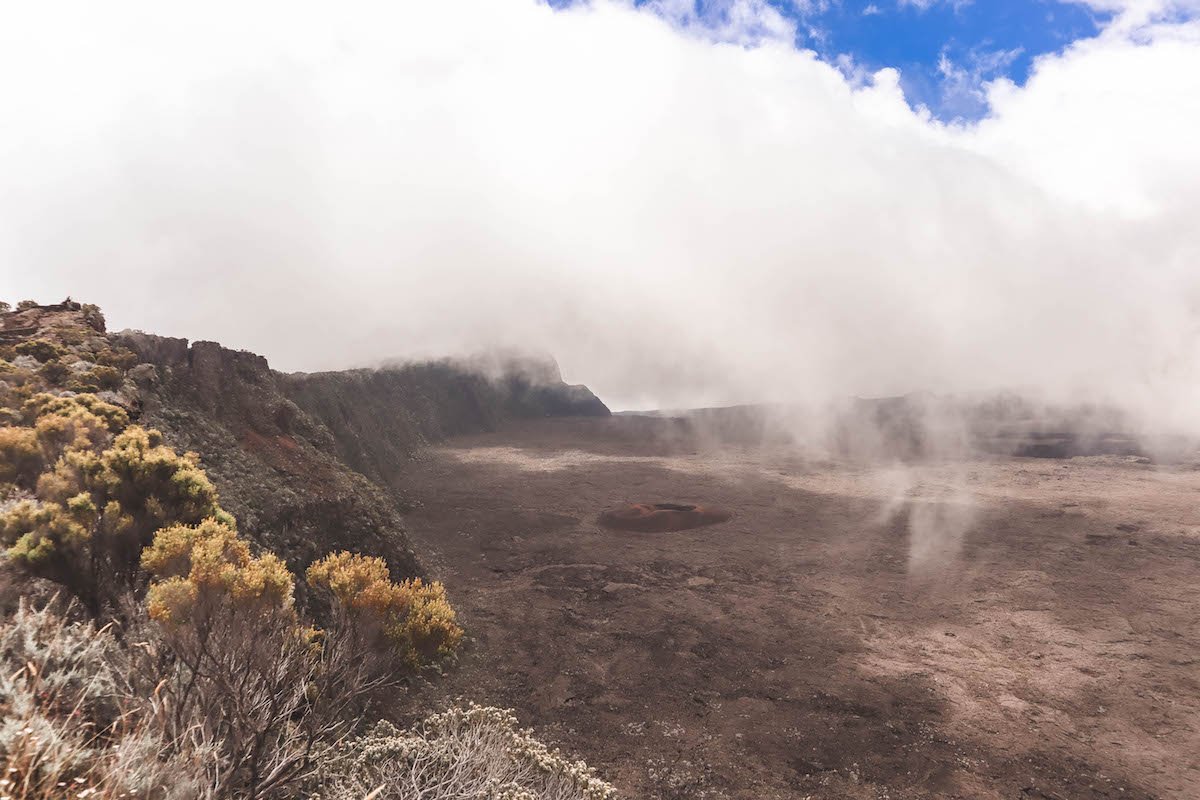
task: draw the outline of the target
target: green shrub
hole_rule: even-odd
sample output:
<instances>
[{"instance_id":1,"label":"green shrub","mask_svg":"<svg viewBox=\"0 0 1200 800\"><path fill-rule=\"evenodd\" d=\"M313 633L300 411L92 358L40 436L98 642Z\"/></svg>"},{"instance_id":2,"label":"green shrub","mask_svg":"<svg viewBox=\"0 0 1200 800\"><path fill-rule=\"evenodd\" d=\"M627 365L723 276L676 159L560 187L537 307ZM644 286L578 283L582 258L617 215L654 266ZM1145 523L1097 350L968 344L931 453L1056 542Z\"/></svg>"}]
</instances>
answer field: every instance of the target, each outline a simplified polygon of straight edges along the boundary
<instances>
[{"instance_id":1,"label":"green shrub","mask_svg":"<svg viewBox=\"0 0 1200 800\"><path fill-rule=\"evenodd\" d=\"M57 359L50 359L43 364L38 373L43 380L52 385L60 385L69 372L67 366Z\"/></svg>"},{"instance_id":2,"label":"green shrub","mask_svg":"<svg viewBox=\"0 0 1200 800\"><path fill-rule=\"evenodd\" d=\"M15 350L18 355L28 355L40 362L46 362L66 354L66 349L55 343L45 339L34 339L21 342L15 346Z\"/></svg>"},{"instance_id":3,"label":"green shrub","mask_svg":"<svg viewBox=\"0 0 1200 800\"><path fill-rule=\"evenodd\" d=\"M105 347L96 354L95 361L99 364L116 368L124 372L138 363L138 356L132 351L122 347L115 348Z\"/></svg>"},{"instance_id":4,"label":"green shrub","mask_svg":"<svg viewBox=\"0 0 1200 800\"><path fill-rule=\"evenodd\" d=\"M232 526L234 520L219 506L217 492L200 465L196 453L179 454L165 444L161 432L132 425L116 437L111 446L99 456L99 470L92 484L106 500L118 502L125 512L134 516L146 534L166 525L181 524L196 524L209 517L214 517Z\"/></svg>"},{"instance_id":5,"label":"green shrub","mask_svg":"<svg viewBox=\"0 0 1200 800\"><path fill-rule=\"evenodd\" d=\"M120 387L123 379L123 373L119 370L111 366L105 366L101 365L93 368L87 376L102 389L114 390Z\"/></svg>"}]
</instances>

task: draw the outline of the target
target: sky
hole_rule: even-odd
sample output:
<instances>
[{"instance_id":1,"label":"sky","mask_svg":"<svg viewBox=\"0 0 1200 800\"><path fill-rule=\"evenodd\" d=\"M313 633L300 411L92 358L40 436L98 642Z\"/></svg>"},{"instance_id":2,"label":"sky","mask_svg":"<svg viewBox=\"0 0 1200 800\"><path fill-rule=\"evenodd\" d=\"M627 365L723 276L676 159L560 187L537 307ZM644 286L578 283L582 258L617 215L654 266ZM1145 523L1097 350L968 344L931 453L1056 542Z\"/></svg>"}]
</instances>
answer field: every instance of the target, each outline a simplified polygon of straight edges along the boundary
<instances>
[{"instance_id":1,"label":"sky","mask_svg":"<svg viewBox=\"0 0 1200 800\"><path fill-rule=\"evenodd\" d=\"M1088 4L1013 3L1024 11L1000 25L998 3L879 5L881 14L856 14L854 3L775 6L761 0L591 2L555 7L536 0L438 0L168 4L138 0L51 0L5 7L0 41L0 298L55 301L67 295L103 306L111 326L214 341L264 354L277 369L313 371L505 347L552 353L569 380L587 383L615 408L679 407L739 402L1013 389L1058 400L1117 403L1152 427L1200 432L1200 0L1094 0ZM962 106L930 65L1016 47L1022 54L966 80L972 102ZM1037 12L1055 19L1031 34Z\"/></svg>"},{"instance_id":2,"label":"sky","mask_svg":"<svg viewBox=\"0 0 1200 800\"><path fill-rule=\"evenodd\" d=\"M910 104L926 106L939 120L977 119L987 114L985 83L1003 77L1023 86L1036 56L1061 51L1073 41L1094 36L1113 15L1082 4L1042 0L984 0L976 2L929 0L832 3L807 15L796 14L799 42L834 63L872 73L887 66L900 70L901 85ZM787 2L779 7L783 13L796 12L796 6Z\"/></svg>"},{"instance_id":3,"label":"sky","mask_svg":"<svg viewBox=\"0 0 1200 800\"><path fill-rule=\"evenodd\" d=\"M1003 77L1023 86L1037 56L1061 51L1076 40L1094 36L1114 18L1114 8L1060 0L776 0L758 4L700 0L693 2L662 2L639 0L639 5L677 18L728 19L742 9L758 6L757 15L765 21L757 31L748 31L748 39L774 35L792 41L797 47L812 50L829 63L839 66L849 78L859 80L887 66L899 70L901 86L910 104L927 108L933 116L945 121L979 119L987 113L986 83ZM563 9L581 0L555 0L554 5Z\"/></svg>"}]
</instances>

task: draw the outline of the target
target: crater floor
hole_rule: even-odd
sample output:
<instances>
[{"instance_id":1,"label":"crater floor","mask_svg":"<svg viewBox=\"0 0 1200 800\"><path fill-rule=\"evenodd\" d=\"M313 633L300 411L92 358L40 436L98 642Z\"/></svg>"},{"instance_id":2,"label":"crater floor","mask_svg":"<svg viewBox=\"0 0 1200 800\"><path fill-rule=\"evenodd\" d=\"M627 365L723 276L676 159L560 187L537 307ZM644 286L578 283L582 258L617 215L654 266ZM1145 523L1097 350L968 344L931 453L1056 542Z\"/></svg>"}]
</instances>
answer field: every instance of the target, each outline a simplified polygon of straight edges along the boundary
<instances>
[{"instance_id":1,"label":"crater floor","mask_svg":"<svg viewBox=\"0 0 1200 800\"><path fill-rule=\"evenodd\" d=\"M417 550L448 588L471 638L461 665L417 697L425 707L455 696L513 708L545 738L584 758L631 798L1140 798L1200 798L1200 472L1113 459L1008 459L907 467L812 463L785 449L735 448L708 450L674 434L666 421L616 417L529 422L498 433L453 439L395 477L420 506L407 517ZM647 498L719 505L735 514L726 524L651 535L601 528L596 510Z\"/></svg>"}]
</instances>

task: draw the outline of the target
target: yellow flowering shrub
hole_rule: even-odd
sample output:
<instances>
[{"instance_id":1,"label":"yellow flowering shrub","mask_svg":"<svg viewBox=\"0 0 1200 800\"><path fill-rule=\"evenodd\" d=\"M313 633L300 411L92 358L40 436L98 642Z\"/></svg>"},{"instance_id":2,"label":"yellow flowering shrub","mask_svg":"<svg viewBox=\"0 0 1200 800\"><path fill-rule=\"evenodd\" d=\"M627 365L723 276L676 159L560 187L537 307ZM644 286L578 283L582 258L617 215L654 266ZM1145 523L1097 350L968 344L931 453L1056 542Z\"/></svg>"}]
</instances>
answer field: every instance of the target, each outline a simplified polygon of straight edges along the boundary
<instances>
[{"instance_id":1,"label":"yellow flowering shrub","mask_svg":"<svg viewBox=\"0 0 1200 800\"><path fill-rule=\"evenodd\" d=\"M117 501L128 513L144 515L152 529L176 523L196 524L208 517L215 517L232 526L233 519L219 507L215 488L199 465L199 458L195 453L178 454L164 443L161 433L155 430L132 426L114 438L112 445L100 455L96 484L110 498Z\"/></svg>"},{"instance_id":2,"label":"yellow flowering shrub","mask_svg":"<svg viewBox=\"0 0 1200 800\"><path fill-rule=\"evenodd\" d=\"M455 611L446 598L444 587L438 582L426 584L419 578L393 582L384 559L344 552L328 555L308 568L305 579L310 587L327 593L335 606L350 622L377 628L387 644L404 663L414 668L450 655L461 641L463 631L456 621Z\"/></svg>"},{"instance_id":3,"label":"yellow flowering shrub","mask_svg":"<svg viewBox=\"0 0 1200 800\"><path fill-rule=\"evenodd\" d=\"M0 427L0 484L9 483L32 487L41 471L43 462L35 431L31 428L17 427Z\"/></svg>"},{"instance_id":4,"label":"yellow flowering shrub","mask_svg":"<svg viewBox=\"0 0 1200 800\"><path fill-rule=\"evenodd\" d=\"M164 443L160 432L130 425L126 410L91 395L60 396L40 392L22 405L21 418L26 424L0 428L0 483L13 483L34 495L0 513L0 544L7 546L10 559L34 574L62 584L94 612L122 591L136 588L140 581L140 553L158 528L174 525L196 525L212 517L232 526L232 518L219 507L217 493L193 454L180 455Z\"/></svg>"},{"instance_id":5,"label":"yellow flowering shrub","mask_svg":"<svg viewBox=\"0 0 1200 800\"><path fill-rule=\"evenodd\" d=\"M78 395L65 397L39 392L23 403L23 413L27 421L33 423L46 416L69 416L81 408L102 419L110 433L118 433L127 427L130 420L127 412L120 407L92 395Z\"/></svg>"},{"instance_id":6,"label":"yellow flowering shrub","mask_svg":"<svg viewBox=\"0 0 1200 800\"><path fill-rule=\"evenodd\" d=\"M18 343L15 348L16 354L31 356L39 362L46 362L65 354L66 350L60 345L46 339L33 339Z\"/></svg>"},{"instance_id":7,"label":"yellow flowering shrub","mask_svg":"<svg viewBox=\"0 0 1200 800\"><path fill-rule=\"evenodd\" d=\"M269 553L253 557L247 543L226 523L210 518L195 526L176 525L161 529L155 536L153 543L142 552L142 568L159 580L150 587L147 601L151 618L161 622L178 624L188 619L200 602L216 603L229 601L240 609L264 608L287 609L293 604L293 577L281 559Z\"/></svg>"},{"instance_id":8,"label":"yellow flowering shrub","mask_svg":"<svg viewBox=\"0 0 1200 800\"><path fill-rule=\"evenodd\" d=\"M102 419L80 405L75 407L68 413L47 414L38 419L34 427L35 435L45 463L52 464L69 449L78 450L89 450L102 446L110 437L110 432Z\"/></svg>"}]
</instances>

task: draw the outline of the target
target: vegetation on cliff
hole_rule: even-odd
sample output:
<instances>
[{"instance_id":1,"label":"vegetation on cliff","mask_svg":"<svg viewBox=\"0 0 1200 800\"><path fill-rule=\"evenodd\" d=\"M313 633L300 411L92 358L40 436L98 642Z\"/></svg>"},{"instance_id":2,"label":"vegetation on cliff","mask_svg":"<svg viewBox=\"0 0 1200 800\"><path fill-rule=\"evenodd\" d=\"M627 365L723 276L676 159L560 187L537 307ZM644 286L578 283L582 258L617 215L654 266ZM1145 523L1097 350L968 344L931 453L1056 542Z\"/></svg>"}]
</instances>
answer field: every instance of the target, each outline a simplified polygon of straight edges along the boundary
<instances>
[{"instance_id":1,"label":"vegetation on cliff","mask_svg":"<svg viewBox=\"0 0 1200 800\"><path fill-rule=\"evenodd\" d=\"M611 787L515 730L511 718L492 708L445 712L410 734L387 728L359 731L399 685L452 658L464 635L442 585L413 575L396 581L386 558L341 550L311 561L299 586L287 559L242 535L195 452L177 452L157 429L144 426L147 372L135 352L106 334L98 309L69 302L47 308L24 302L0 324L0 578L19 601L0 633L0 797L270 798L318 793L348 798L361 786L374 797L412 797L408 787L427 782L418 796L527 799L610 797Z\"/></svg>"}]
</instances>

